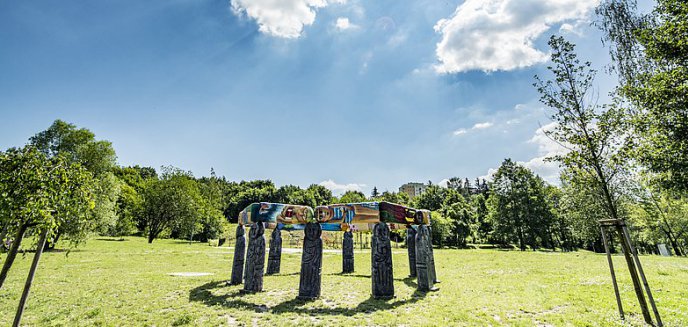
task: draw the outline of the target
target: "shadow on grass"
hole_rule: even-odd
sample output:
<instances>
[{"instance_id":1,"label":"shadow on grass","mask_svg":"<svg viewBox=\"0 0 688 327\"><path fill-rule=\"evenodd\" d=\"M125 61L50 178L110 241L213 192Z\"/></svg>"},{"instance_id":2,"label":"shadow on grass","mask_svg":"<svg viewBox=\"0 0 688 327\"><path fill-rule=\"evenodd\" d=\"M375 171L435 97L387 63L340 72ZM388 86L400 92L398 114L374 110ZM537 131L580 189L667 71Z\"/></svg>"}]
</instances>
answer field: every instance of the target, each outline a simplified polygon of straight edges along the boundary
<instances>
[{"instance_id":1,"label":"shadow on grass","mask_svg":"<svg viewBox=\"0 0 688 327\"><path fill-rule=\"evenodd\" d=\"M259 303L253 303L240 298L244 295L237 288L229 293L221 295L217 295L213 294L213 290L218 290L227 287L225 281L214 281L202 285L190 291L189 300L195 302L200 302L208 306L213 306L220 305L225 307L242 309L257 312L269 312L274 314L291 313L314 315L338 315L351 316L360 313L370 313L382 310L391 310L401 306L414 303L424 298L428 293L416 290L412 295L410 299L401 300L391 299L390 300L374 299L372 296L359 304L354 308L344 307L325 307L307 308L303 306L313 301L294 298L270 307ZM407 285L415 288L417 285L412 277L400 279Z\"/></svg>"},{"instance_id":2,"label":"shadow on grass","mask_svg":"<svg viewBox=\"0 0 688 327\"><path fill-rule=\"evenodd\" d=\"M371 275L358 274L352 273L346 273L338 272L340 273L336 273L324 274L322 275L331 276L350 277L361 278L365 278L370 279L371 277ZM407 278L394 278L394 280L401 281L405 280Z\"/></svg>"},{"instance_id":3,"label":"shadow on grass","mask_svg":"<svg viewBox=\"0 0 688 327\"><path fill-rule=\"evenodd\" d=\"M126 239L122 238L117 239L115 238L97 238L94 240L101 241L107 241L120 242L127 241Z\"/></svg>"}]
</instances>

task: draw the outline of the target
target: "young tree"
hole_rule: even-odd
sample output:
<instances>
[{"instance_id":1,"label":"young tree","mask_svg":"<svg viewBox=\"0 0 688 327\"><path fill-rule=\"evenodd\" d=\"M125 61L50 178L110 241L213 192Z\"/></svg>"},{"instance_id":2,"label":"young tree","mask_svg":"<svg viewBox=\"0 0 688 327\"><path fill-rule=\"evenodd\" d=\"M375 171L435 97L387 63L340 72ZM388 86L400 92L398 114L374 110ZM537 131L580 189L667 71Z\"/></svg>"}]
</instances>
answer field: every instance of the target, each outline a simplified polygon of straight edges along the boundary
<instances>
[{"instance_id":1,"label":"young tree","mask_svg":"<svg viewBox=\"0 0 688 327\"><path fill-rule=\"evenodd\" d=\"M577 183L585 187L586 191L600 199L600 204L610 219L622 219L620 203L623 199L628 175L627 170L627 161L625 149L628 143L629 135L624 133L623 112L614 106L600 106L592 89L596 72L590 68L590 62L581 63L574 51L574 45L561 37L552 36L549 42L552 51L551 58L553 64L547 68L553 73L552 79L544 81L537 76L535 86L541 95L541 102L552 109L551 119L556 123L554 129L546 132L549 137L568 149L568 153L552 157L565 167L575 169L576 173L571 175L573 183Z\"/></svg>"},{"instance_id":2,"label":"young tree","mask_svg":"<svg viewBox=\"0 0 688 327\"><path fill-rule=\"evenodd\" d=\"M4 226L8 227L8 234L13 235L12 243L0 274L0 287L1 287L13 263L23 239L27 233L39 234L45 232L49 235L54 233L67 223L73 225L70 240L75 245L86 237L85 232L92 224L87 213L93 208L92 192L92 175L77 163L69 163L60 156L48 158L31 145L21 149L10 149L5 152L0 152L0 217Z\"/></svg>"},{"instance_id":3,"label":"young tree","mask_svg":"<svg viewBox=\"0 0 688 327\"><path fill-rule=\"evenodd\" d=\"M96 196L95 207L90 212L96 223L90 226L103 232L116 224L116 205L119 192L119 183L114 179L111 171L115 165L116 155L111 143L104 140L96 140L94 135L90 130L83 128L78 128L74 125L57 119L47 130L38 133L30 138L30 143L49 157L62 156L69 164L78 163L94 176L94 188L93 192ZM78 223L80 219L69 219L49 238L45 248L53 248L61 236L73 233L81 233L80 228L85 227ZM76 225L69 223L74 221Z\"/></svg>"}]
</instances>

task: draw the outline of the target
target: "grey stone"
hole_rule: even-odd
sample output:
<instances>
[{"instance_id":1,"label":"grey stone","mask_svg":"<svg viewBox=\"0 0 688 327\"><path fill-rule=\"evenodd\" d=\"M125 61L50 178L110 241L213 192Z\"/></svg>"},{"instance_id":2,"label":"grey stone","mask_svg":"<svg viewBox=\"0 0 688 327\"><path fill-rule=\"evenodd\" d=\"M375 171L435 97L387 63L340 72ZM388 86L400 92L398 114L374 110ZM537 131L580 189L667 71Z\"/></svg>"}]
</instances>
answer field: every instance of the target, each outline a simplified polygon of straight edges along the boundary
<instances>
[{"instance_id":1,"label":"grey stone","mask_svg":"<svg viewBox=\"0 0 688 327\"><path fill-rule=\"evenodd\" d=\"M371 258L372 278L372 289L373 297L377 299L385 299L394 297L393 271L391 246L389 236L389 228L385 222L376 223L373 229L373 235L371 248L372 252Z\"/></svg>"},{"instance_id":2,"label":"grey stone","mask_svg":"<svg viewBox=\"0 0 688 327\"><path fill-rule=\"evenodd\" d=\"M319 223L307 223L304 232L305 236L303 244L299 290L298 299L315 299L319 297L321 292L322 248L322 241L321 237L322 231Z\"/></svg>"},{"instance_id":3,"label":"grey stone","mask_svg":"<svg viewBox=\"0 0 688 327\"><path fill-rule=\"evenodd\" d=\"M244 276L244 285L243 292L250 293L262 291L263 285L263 274L265 262L265 249L264 224L259 222L254 224L250 229L247 255Z\"/></svg>"},{"instance_id":4,"label":"grey stone","mask_svg":"<svg viewBox=\"0 0 688 327\"><path fill-rule=\"evenodd\" d=\"M232 285L237 285L242 283L245 257L245 250L246 244L244 228L242 225L238 225L236 231L236 243L234 249L234 253L231 278L229 284Z\"/></svg>"},{"instance_id":5,"label":"grey stone","mask_svg":"<svg viewBox=\"0 0 688 327\"><path fill-rule=\"evenodd\" d=\"M280 271L281 260L282 244L281 231L276 227L271 234L270 249L268 257L268 264L266 273L267 275L278 274Z\"/></svg>"},{"instance_id":6,"label":"grey stone","mask_svg":"<svg viewBox=\"0 0 688 327\"><path fill-rule=\"evenodd\" d=\"M409 277L416 277L416 240L415 242L417 231L411 226L407 226L407 232L406 239L408 255L410 272Z\"/></svg>"},{"instance_id":7,"label":"grey stone","mask_svg":"<svg viewBox=\"0 0 688 327\"><path fill-rule=\"evenodd\" d=\"M342 249L343 253L343 273L350 273L354 272L354 252L353 235L351 231L346 231L348 232L344 232Z\"/></svg>"}]
</instances>

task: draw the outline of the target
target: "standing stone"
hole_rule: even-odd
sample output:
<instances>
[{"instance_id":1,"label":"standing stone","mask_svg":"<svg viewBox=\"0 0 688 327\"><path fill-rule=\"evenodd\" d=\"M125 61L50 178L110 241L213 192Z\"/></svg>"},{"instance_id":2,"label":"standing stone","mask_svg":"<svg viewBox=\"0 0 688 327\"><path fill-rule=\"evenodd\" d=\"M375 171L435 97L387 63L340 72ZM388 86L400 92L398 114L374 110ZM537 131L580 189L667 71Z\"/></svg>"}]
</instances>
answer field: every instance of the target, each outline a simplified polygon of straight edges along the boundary
<instances>
[{"instance_id":1,"label":"standing stone","mask_svg":"<svg viewBox=\"0 0 688 327\"><path fill-rule=\"evenodd\" d=\"M433 289L434 282L430 274L428 265L429 265L430 252L428 244L429 243L428 228L424 225L420 225L418 228L415 241L416 249L416 261L417 283L419 291L429 291Z\"/></svg>"},{"instance_id":2,"label":"standing stone","mask_svg":"<svg viewBox=\"0 0 688 327\"><path fill-rule=\"evenodd\" d=\"M416 277L417 273L416 272L416 240L415 242L417 232L411 225L407 226L407 231L406 240L408 253L410 273L409 277Z\"/></svg>"},{"instance_id":3,"label":"standing stone","mask_svg":"<svg viewBox=\"0 0 688 327\"><path fill-rule=\"evenodd\" d=\"M263 285L263 274L265 262L265 241L264 232L265 228L262 222L254 223L250 230L249 237L249 241L245 268L244 277L244 287L243 292L248 293L258 292L262 291Z\"/></svg>"},{"instance_id":4,"label":"standing stone","mask_svg":"<svg viewBox=\"0 0 688 327\"><path fill-rule=\"evenodd\" d=\"M428 235L429 257L429 263L428 261L429 272L433 281L434 284L439 283L441 282L437 279L437 275L436 273L434 255L432 239L432 228L428 226Z\"/></svg>"},{"instance_id":5,"label":"standing stone","mask_svg":"<svg viewBox=\"0 0 688 327\"><path fill-rule=\"evenodd\" d=\"M268 257L268 264L266 273L267 275L278 274L280 271L281 259L282 243L281 232L279 228L275 228L271 234L270 249Z\"/></svg>"},{"instance_id":6,"label":"standing stone","mask_svg":"<svg viewBox=\"0 0 688 327\"><path fill-rule=\"evenodd\" d=\"M343 254L343 273L354 273L354 252L353 235L351 231L346 231L348 232L344 232L343 239L343 244L342 248Z\"/></svg>"},{"instance_id":7,"label":"standing stone","mask_svg":"<svg viewBox=\"0 0 688 327\"><path fill-rule=\"evenodd\" d=\"M373 297L377 299L386 299L394 297L393 273L392 254L389 236L389 228L385 222L376 223L373 229L373 235L371 247L372 251L371 261L372 271L372 289Z\"/></svg>"},{"instance_id":8,"label":"standing stone","mask_svg":"<svg viewBox=\"0 0 688 327\"><path fill-rule=\"evenodd\" d=\"M229 285L237 285L242 283L244 266L246 245L245 234L243 225L238 225L236 231L236 243L234 249L234 253L231 278Z\"/></svg>"},{"instance_id":9,"label":"standing stone","mask_svg":"<svg viewBox=\"0 0 688 327\"><path fill-rule=\"evenodd\" d=\"M300 279L298 298L310 300L320 297L321 287L322 253L322 241L321 237L322 231L319 223L307 223L304 231L305 235L304 239L302 257Z\"/></svg>"}]
</instances>

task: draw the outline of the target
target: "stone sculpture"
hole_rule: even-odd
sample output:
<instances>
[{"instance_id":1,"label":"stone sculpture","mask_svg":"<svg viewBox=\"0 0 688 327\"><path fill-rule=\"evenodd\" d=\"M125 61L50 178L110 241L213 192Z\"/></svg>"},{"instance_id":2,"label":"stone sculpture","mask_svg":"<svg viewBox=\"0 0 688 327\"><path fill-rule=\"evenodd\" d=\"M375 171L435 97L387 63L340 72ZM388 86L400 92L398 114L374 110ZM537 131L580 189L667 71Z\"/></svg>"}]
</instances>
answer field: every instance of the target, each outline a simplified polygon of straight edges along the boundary
<instances>
[{"instance_id":1,"label":"stone sculpture","mask_svg":"<svg viewBox=\"0 0 688 327\"><path fill-rule=\"evenodd\" d=\"M389 234L389 228L385 222L376 223L373 229L373 235L371 247L372 251L371 261L372 271L372 289L373 297L377 299L388 299L394 296L393 274L392 255Z\"/></svg>"},{"instance_id":2,"label":"stone sculpture","mask_svg":"<svg viewBox=\"0 0 688 327\"><path fill-rule=\"evenodd\" d=\"M268 264L266 273L267 275L278 274L280 271L281 260L282 244L281 232L279 228L275 228L271 234L270 247L268 258Z\"/></svg>"},{"instance_id":3,"label":"stone sculpture","mask_svg":"<svg viewBox=\"0 0 688 327\"><path fill-rule=\"evenodd\" d=\"M343 238L343 244L342 248L343 254L343 273L350 273L354 272L354 253L353 234L350 230L344 233Z\"/></svg>"},{"instance_id":4,"label":"stone sculpture","mask_svg":"<svg viewBox=\"0 0 688 327\"><path fill-rule=\"evenodd\" d=\"M244 228L242 225L238 225L236 231L236 243L234 249L234 254L232 268L231 278L229 284L232 285L237 285L242 283L243 277L243 273L245 257L245 252L246 244Z\"/></svg>"},{"instance_id":5,"label":"stone sculpture","mask_svg":"<svg viewBox=\"0 0 688 327\"><path fill-rule=\"evenodd\" d=\"M245 267L244 278L244 287L243 292L251 293L262 291L263 283L263 273L265 262L265 241L264 232L265 228L263 223L254 223L250 230L248 248Z\"/></svg>"},{"instance_id":6,"label":"stone sculpture","mask_svg":"<svg viewBox=\"0 0 688 327\"><path fill-rule=\"evenodd\" d=\"M409 277L416 277L416 240L415 242L417 231L411 226L407 226L407 232L406 239L408 256L409 260L409 264L410 272Z\"/></svg>"},{"instance_id":7,"label":"stone sculpture","mask_svg":"<svg viewBox=\"0 0 688 327\"><path fill-rule=\"evenodd\" d=\"M423 225L419 225L417 231L415 243L416 247L416 261L417 283L418 291L431 291L434 287L434 282L429 271L429 259L430 255L429 251L429 235L428 228Z\"/></svg>"},{"instance_id":8,"label":"stone sculpture","mask_svg":"<svg viewBox=\"0 0 688 327\"><path fill-rule=\"evenodd\" d=\"M320 224L316 223L307 223L304 232L305 236L303 244L299 290L298 298L308 300L315 299L320 296L321 288L322 253L322 241L321 237L322 231Z\"/></svg>"},{"instance_id":9,"label":"stone sculpture","mask_svg":"<svg viewBox=\"0 0 688 327\"><path fill-rule=\"evenodd\" d=\"M437 278L435 266L434 254L432 242L432 227L428 226L428 235L429 257L428 265L429 269L429 272L434 284L436 284L440 282Z\"/></svg>"}]
</instances>

